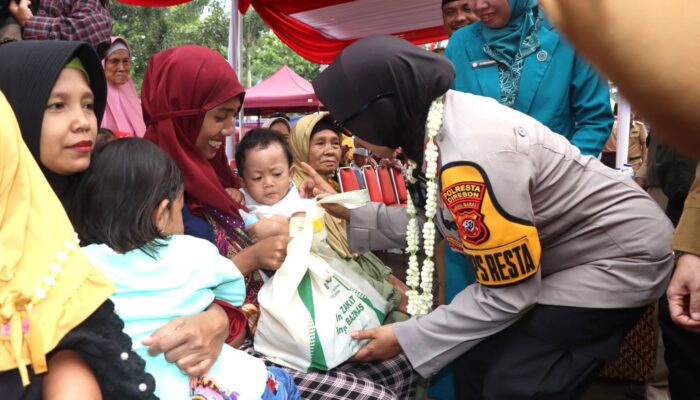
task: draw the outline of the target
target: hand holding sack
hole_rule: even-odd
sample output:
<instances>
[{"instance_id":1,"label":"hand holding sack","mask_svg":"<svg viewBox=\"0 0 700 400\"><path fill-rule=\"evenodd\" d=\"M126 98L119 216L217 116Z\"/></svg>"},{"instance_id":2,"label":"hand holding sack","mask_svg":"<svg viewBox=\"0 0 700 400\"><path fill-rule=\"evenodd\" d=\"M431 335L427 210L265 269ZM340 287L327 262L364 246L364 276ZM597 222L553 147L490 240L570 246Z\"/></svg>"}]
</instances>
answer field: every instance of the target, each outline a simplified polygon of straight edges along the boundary
<instances>
[{"instance_id":1,"label":"hand holding sack","mask_svg":"<svg viewBox=\"0 0 700 400\"><path fill-rule=\"evenodd\" d=\"M373 328L381 325L391 306L367 281L352 271L325 241L326 232L323 223L323 210L315 204L323 202L336 202L351 207L363 204L367 196L366 191L355 191L327 197L309 206L304 217L293 217L290 223L290 234L293 238L287 249L287 258L275 275L265 282L258 295L261 312L254 341L254 348L275 363L302 371L329 370L350 359L367 342L354 340L349 336L352 331Z\"/></svg>"}]
</instances>

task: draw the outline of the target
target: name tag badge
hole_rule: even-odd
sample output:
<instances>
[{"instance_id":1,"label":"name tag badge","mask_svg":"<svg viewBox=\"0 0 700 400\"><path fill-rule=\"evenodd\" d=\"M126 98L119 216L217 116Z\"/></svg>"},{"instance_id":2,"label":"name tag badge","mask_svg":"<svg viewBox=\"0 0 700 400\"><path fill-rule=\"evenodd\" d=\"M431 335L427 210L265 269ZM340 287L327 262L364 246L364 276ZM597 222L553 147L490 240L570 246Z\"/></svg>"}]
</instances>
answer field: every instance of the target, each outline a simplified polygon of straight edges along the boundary
<instances>
[{"instance_id":1,"label":"name tag badge","mask_svg":"<svg viewBox=\"0 0 700 400\"><path fill-rule=\"evenodd\" d=\"M470 66L474 69L491 66L496 65L498 63L494 60L476 60L478 61L473 61Z\"/></svg>"}]
</instances>

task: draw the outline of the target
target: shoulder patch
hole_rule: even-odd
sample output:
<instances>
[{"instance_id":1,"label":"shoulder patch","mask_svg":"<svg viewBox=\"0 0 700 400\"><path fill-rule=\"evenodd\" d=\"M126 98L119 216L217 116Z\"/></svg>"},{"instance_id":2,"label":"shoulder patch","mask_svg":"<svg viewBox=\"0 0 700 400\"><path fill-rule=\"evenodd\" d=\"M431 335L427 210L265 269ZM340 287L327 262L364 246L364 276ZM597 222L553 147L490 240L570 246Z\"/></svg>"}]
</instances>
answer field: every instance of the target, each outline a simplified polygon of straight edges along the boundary
<instances>
[{"instance_id":1,"label":"shoulder patch","mask_svg":"<svg viewBox=\"0 0 700 400\"><path fill-rule=\"evenodd\" d=\"M499 205L487 176L479 165L471 162L456 162L445 165L440 172L441 188L441 199L452 215L458 231L463 252L471 259L479 283L486 286L502 286L516 283L535 275L539 267L541 248L536 227L530 222L510 215Z\"/></svg>"}]
</instances>

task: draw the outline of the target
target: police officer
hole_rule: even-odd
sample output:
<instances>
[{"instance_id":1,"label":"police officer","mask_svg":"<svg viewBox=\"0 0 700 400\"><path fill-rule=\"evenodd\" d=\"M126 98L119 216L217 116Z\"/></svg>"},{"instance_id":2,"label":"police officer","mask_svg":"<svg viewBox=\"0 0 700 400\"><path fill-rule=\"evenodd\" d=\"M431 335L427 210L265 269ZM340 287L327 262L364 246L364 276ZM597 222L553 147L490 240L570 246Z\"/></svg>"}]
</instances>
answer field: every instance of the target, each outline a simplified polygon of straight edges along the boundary
<instances>
[{"instance_id":1,"label":"police officer","mask_svg":"<svg viewBox=\"0 0 700 400\"><path fill-rule=\"evenodd\" d=\"M614 358L624 336L642 314L645 306L657 300L663 293L671 273L673 258L669 244L673 228L656 204L630 178L608 168L592 157L584 156L564 138L533 119L491 99L448 90L455 72L446 59L390 36L373 36L357 41L342 52L331 65L312 82L316 93L342 128L357 137L359 143L378 155L387 156L397 147L421 166L426 118L432 101L445 93L443 127L437 139L440 152L438 218L445 238L459 244L474 266L479 284L467 286L449 305L442 306L427 315L391 325L353 333L353 337L370 341L354 358L359 361L390 358L403 351L419 374L428 377L456 358L458 397L472 399L577 398L605 361Z\"/></svg>"}]
</instances>

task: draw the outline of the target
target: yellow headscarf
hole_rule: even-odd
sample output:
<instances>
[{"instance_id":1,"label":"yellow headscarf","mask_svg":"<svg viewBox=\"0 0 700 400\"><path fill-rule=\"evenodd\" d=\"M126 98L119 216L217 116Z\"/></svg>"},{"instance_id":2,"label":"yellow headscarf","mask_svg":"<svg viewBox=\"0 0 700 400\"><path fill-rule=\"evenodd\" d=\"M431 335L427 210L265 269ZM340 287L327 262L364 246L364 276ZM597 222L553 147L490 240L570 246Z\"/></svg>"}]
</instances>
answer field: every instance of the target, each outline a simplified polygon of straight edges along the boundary
<instances>
[{"instance_id":1,"label":"yellow headscarf","mask_svg":"<svg viewBox=\"0 0 700 400\"><path fill-rule=\"evenodd\" d=\"M291 132L289 145L292 154L295 167L295 171L292 180L298 186L305 180L309 178L301 166L301 162L308 162L309 148L312 130L317 123L329 114L328 112L322 112L308 115L303 117L296 122ZM324 219L327 231L327 243L335 250L337 254L344 258L352 258L353 256L348 247L346 225L346 221L342 219L336 218L326 213ZM323 176L327 179L331 177Z\"/></svg>"},{"instance_id":2,"label":"yellow headscarf","mask_svg":"<svg viewBox=\"0 0 700 400\"><path fill-rule=\"evenodd\" d=\"M114 288L107 278L91 265L80 250L72 227L63 208L22 139L15 117L5 97L0 92L0 156L0 273L0 372L19 368L23 385L30 384L26 366L31 364L36 374L47 371L46 354L52 350L65 335L92 314L113 293Z\"/></svg>"},{"instance_id":3,"label":"yellow headscarf","mask_svg":"<svg viewBox=\"0 0 700 400\"><path fill-rule=\"evenodd\" d=\"M350 136L344 135L340 135L342 136L341 141L341 146L343 146L347 145L349 150L348 151L345 156L345 160L341 159L341 164L348 164L353 158L355 147L353 138Z\"/></svg>"}]
</instances>

